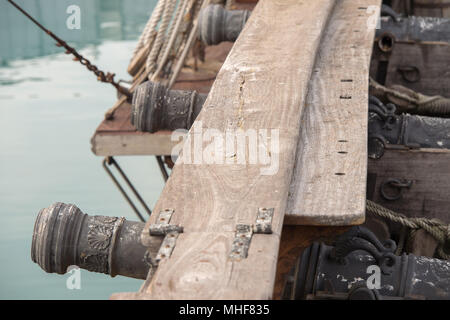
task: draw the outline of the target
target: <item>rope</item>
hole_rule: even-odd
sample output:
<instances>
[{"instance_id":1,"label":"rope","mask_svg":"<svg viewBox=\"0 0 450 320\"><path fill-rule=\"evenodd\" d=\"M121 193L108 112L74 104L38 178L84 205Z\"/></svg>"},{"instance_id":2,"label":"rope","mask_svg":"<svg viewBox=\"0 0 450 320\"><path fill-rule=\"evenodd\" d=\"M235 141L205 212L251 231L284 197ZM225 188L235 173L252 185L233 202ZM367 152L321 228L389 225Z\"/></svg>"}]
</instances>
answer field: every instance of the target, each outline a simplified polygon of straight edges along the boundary
<instances>
[{"instance_id":1,"label":"rope","mask_svg":"<svg viewBox=\"0 0 450 320\"><path fill-rule=\"evenodd\" d=\"M164 8L165 0L159 0L148 21L140 37L139 37L137 45L133 53L133 59L137 55L140 50L145 46L150 46L156 34L156 27L159 21L162 14Z\"/></svg>"},{"instance_id":2,"label":"rope","mask_svg":"<svg viewBox=\"0 0 450 320\"><path fill-rule=\"evenodd\" d=\"M197 35L198 25L198 19L195 19L191 30L188 38L186 41L183 49L168 83L168 88L171 88L175 81L183 65L187 55L192 46ZM210 4L210 0L197 0L199 5L195 9L194 16L197 17L200 10Z\"/></svg>"},{"instance_id":3,"label":"rope","mask_svg":"<svg viewBox=\"0 0 450 320\"><path fill-rule=\"evenodd\" d=\"M159 75L167 60L175 42L177 36L181 28L182 24L183 16L187 6L189 0L180 0L176 11L174 20L170 27L168 34L169 38L169 41L165 42L161 50L162 54L159 55L157 63L157 68L153 75L149 79L154 82ZM178 48L175 48L176 52Z\"/></svg>"},{"instance_id":4,"label":"rope","mask_svg":"<svg viewBox=\"0 0 450 320\"><path fill-rule=\"evenodd\" d=\"M404 112L408 112L421 115L425 115L449 117L450 115L450 99L440 96L427 96L400 85L395 85L390 88L381 85L371 78L370 79L371 94L372 94L381 99L386 99L395 104L399 107L399 111Z\"/></svg>"},{"instance_id":5,"label":"rope","mask_svg":"<svg viewBox=\"0 0 450 320\"><path fill-rule=\"evenodd\" d=\"M397 213L371 201L367 199L366 207L366 211L368 212L401 224L402 225L414 230L421 228L425 230L431 235L439 242L438 251L439 256L444 259L450 259L450 254L447 254L444 250L444 246L450 238L450 226L444 223L437 219L431 219L420 217L408 217L402 214Z\"/></svg>"},{"instance_id":6,"label":"rope","mask_svg":"<svg viewBox=\"0 0 450 320\"><path fill-rule=\"evenodd\" d=\"M146 62L146 67L147 73L151 73L155 71L156 63L157 58L164 41L166 37L166 32L173 14L174 9L176 0L165 0L164 11L158 30L157 34Z\"/></svg>"}]
</instances>

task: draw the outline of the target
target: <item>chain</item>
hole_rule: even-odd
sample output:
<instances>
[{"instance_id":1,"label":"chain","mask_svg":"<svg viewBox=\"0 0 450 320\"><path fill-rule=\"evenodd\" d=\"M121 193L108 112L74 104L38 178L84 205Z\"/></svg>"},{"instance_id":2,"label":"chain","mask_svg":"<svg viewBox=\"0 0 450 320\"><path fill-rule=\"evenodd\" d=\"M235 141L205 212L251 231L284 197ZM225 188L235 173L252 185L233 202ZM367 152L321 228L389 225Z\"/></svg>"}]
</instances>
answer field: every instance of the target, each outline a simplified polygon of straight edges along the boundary
<instances>
[{"instance_id":1,"label":"chain","mask_svg":"<svg viewBox=\"0 0 450 320\"><path fill-rule=\"evenodd\" d=\"M70 46L64 41L58 37L49 30L44 27L23 9L12 0L7 0L22 13L40 28L56 41L56 46L60 47L64 47L66 49L65 54L71 54L74 56L73 60L78 61L97 76L97 80L105 83L109 83L115 87L117 91L125 95L130 99L133 97L129 90L123 87L117 82L114 80L115 74L108 72L105 75L105 71L99 70L97 66L92 64L90 61L77 52L74 48Z\"/></svg>"}]
</instances>

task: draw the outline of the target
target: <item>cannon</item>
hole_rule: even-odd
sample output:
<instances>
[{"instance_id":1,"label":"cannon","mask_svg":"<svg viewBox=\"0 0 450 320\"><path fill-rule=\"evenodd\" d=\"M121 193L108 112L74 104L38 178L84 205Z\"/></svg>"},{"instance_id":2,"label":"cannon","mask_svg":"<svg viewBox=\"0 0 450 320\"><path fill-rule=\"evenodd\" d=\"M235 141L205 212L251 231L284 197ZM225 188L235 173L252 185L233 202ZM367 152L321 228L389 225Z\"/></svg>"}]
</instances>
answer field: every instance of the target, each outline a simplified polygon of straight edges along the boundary
<instances>
[{"instance_id":1,"label":"cannon","mask_svg":"<svg viewBox=\"0 0 450 320\"><path fill-rule=\"evenodd\" d=\"M51 206L40 211L36 219L33 235L31 253L32 260L40 266L45 272L62 274L66 273L68 267L74 265L89 271L107 274L113 277L119 275L145 280L152 264L152 254L157 251L162 240L155 237L155 245L149 248L141 244L141 234L145 223L129 221L122 217L92 216L86 214L73 204L56 203Z\"/></svg>"},{"instance_id":2,"label":"cannon","mask_svg":"<svg viewBox=\"0 0 450 320\"><path fill-rule=\"evenodd\" d=\"M368 128L369 134L369 156L373 158L381 158L385 146L390 145L401 145L410 148L431 148L450 149L450 137L447 135L450 130L450 119L444 118L422 116L407 114L409 113L396 114L396 106L391 103L384 104L374 96L370 96L369 101L369 124Z\"/></svg>"},{"instance_id":3,"label":"cannon","mask_svg":"<svg viewBox=\"0 0 450 320\"><path fill-rule=\"evenodd\" d=\"M197 116L200 112L207 96L206 94L200 94L195 91L172 90L168 90L167 87L159 83L147 81L137 87L133 95L131 118L131 122L139 131L154 132L161 130L189 129Z\"/></svg>"},{"instance_id":4,"label":"cannon","mask_svg":"<svg viewBox=\"0 0 450 320\"><path fill-rule=\"evenodd\" d=\"M450 261L405 254L399 256L394 254L396 247L395 243L391 240L381 243L372 232L365 228L358 226L351 229L337 239L334 245L327 245L323 243L314 243L301 254L286 284L283 296L286 299L300 299L363 300L434 299L450 299Z\"/></svg>"},{"instance_id":5,"label":"cannon","mask_svg":"<svg viewBox=\"0 0 450 320\"><path fill-rule=\"evenodd\" d=\"M211 4L200 11L198 21L198 39L207 45L215 45L225 41L229 41L234 42L238 37L249 17L251 12L247 10L233 10L231 11L227 10L222 6L218 4Z\"/></svg>"}]
</instances>

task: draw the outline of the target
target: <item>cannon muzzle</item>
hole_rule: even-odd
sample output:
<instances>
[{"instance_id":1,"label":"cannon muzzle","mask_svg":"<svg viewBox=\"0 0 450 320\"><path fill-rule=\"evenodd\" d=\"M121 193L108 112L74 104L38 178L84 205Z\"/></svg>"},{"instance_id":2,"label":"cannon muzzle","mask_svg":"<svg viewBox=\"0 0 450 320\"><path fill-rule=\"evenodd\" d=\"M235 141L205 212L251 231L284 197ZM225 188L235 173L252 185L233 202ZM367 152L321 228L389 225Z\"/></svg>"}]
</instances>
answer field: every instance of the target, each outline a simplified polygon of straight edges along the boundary
<instances>
[{"instance_id":1,"label":"cannon muzzle","mask_svg":"<svg viewBox=\"0 0 450 320\"><path fill-rule=\"evenodd\" d=\"M238 37L249 17L251 12L247 10L227 10L222 6L218 4L211 4L200 11L198 22L199 27L198 30L198 37L205 45L215 45L225 41L229 41L234 42Z\"/></svg>"},{"instance_id":2,"label":"cannon muzzle","mask_svg":"<svg viewBox=\"0 0 450 320\"><path fill-rule=\"evenodd\" d=\"M129 221L122 217L92 216L83 213L79 208L72 204L56 203L51 206L40 211L35 223L32 242L31 254L32 260L48 273L64 274L69 266L74 265L90 271L108 274L112 276L119 275L141 279L145 279L149 269L147 247L142 245L140 239L145 223Z\"/></svg>"},{"instance_id":3,"label":"cannon muzzle","mask_svg":"<svg viewBox=\"0 0 450 320\"><path fill-rule=\"evenodd\" d=\"M133 95L131 121L137 130L147 132L155 132L161 130L189 129L197 116L200 112L207 97L207 94L199 94L195 91L169 90L163 85L159 83L147 81L138 86Z\"/></svg>"}]
</instances>

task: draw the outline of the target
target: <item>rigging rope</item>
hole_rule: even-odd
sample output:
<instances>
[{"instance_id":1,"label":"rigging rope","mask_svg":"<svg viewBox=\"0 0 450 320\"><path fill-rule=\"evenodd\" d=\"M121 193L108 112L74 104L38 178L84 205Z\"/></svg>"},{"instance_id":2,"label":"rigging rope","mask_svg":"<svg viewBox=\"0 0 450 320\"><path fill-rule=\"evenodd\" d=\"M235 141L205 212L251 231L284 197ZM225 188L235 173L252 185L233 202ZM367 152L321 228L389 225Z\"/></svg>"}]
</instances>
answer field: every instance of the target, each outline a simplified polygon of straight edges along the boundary
<instances>
[{"instance_id":1,"label":"rigging rope","mask_svg":"<svg viewBox=\"0 0 450 320\"><path fill-rule=\"evenodd\" d=\"M140 37L139 37L137 45L133 53L133 59L137 55L140 50L145 46L151 46L153 40L156 34L156 27L159 21L163 11L164 7L165 0L159 0L150 17Z\"/></svg>"},{"instance_id":2,"label":"rigging rope","mask_svg":"<svg viewBox=\"0 0 450 320\"><path fill-rule=\"evenodd\" d=\"M402 214L393 211L373 202L374 201L367 200L366 205L366 211L372 214L378 215L380 217L385 218L398 223L411 229L414 231L418 229L423 229L435 238L439 243L437 251L438 254L441 258L449 260L450 258L450 254L445 252L444 248L450 239L450 226L437 219L430 219L422 217L408 217Z\"/></svg>"},{"instance_id":3,"label":"rigging rope","mask_svg":"<svg viewBox=\"0 0 450 320\"><path fill-rule=\"evenodd\" d=\"M414 91L400 85L395 85L388 88L378 83L370 77L370 82L371 94L381 99L386 99L398 106L399 111L412 113L422 115L450 117L450 99L440 96L428 96Z\"/></svg>"}]
</instances>

